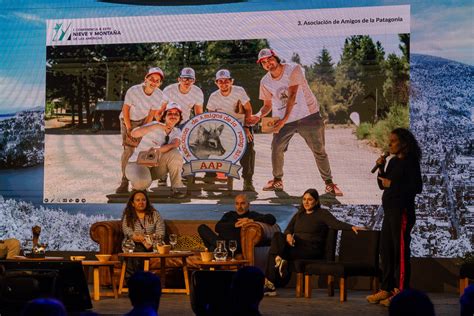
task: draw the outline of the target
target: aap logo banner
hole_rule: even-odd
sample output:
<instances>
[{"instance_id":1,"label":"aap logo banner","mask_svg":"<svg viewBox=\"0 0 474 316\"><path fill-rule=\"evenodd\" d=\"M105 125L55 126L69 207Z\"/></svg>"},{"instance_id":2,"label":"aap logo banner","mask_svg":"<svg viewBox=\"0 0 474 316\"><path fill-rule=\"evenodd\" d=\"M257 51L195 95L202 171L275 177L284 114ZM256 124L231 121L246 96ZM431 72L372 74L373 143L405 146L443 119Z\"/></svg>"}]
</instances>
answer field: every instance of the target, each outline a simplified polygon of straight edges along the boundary
<instances>
[{"instance_id":1,"label":"aap logo banner","mask_svg":"<svg viewBox=\"0 0 474 316\"><path fill-rule=\"evenodd\" d=\"M240 177L238 172L242 166L236 164L245 152L247 144L246 139L245 132L242 126L234 116L225 113L215 112L199 114L188 121L182 130L181 139L181 151L186 162L183 167L183 176L190 175L199 172L221 172L231 177L239 179Z\"/></svg>"}]
</instances>

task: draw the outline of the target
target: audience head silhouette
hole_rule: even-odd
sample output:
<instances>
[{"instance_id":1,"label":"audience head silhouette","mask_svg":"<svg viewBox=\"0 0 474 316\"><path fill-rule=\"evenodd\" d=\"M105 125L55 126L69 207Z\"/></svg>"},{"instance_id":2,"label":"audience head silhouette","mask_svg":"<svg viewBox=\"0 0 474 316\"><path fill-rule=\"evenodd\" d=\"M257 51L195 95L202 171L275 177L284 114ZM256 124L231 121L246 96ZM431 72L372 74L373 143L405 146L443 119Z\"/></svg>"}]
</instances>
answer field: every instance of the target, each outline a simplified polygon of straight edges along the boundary
<instances>
[{"instance_id":1,"label":"audience head silhouette","mask_svg":"<svg viewBox=\"0 0 474 316\"><path fill-rule=\"evenodd\" d=\"M240 269L234 276L231 287L231 296L234 302L233 315L260 315L259 309L259 305L264 295L263 291L264 287L265 277L263 273L259 268L252 266L248 266Z\"/></svg>"},{"instance_id":2,"label":"audience head silhouette","mask_svg":"<svg viewBox=\"0 0 474 316\"><path fill-rule=\"evenodd\" d=\"M131 303L134 308L127 314L128 316L137 315L158 315L157 311L159 306L161 294L161 282L159 277L150 272L138 271L131 276L128 282L129 296Z\"/></svg>"},{"instance_id":3,"label":"audience head silhouette","mask_svg":"<svg viewBox=\"0 0 474 316\"><path fill-rule=\"evenodd\" d=\"M23 316L67 316L66 310L63 304L58 300L50 298L38 298L28 302L24 308L21 314Z\"/></svg>"},{"instance_id":4,"label":"audience head silhouette","mask_svg":"<svg viewBox=\"0 0 474 316\"><path fill-rule=\"evenodd\" d=\"M433 304L427 295L420 291L412 289L407 289L393 297L390 304L389 311L389 316L434 316L435 314L434 308Z\"/></svg>"}]
</instances>

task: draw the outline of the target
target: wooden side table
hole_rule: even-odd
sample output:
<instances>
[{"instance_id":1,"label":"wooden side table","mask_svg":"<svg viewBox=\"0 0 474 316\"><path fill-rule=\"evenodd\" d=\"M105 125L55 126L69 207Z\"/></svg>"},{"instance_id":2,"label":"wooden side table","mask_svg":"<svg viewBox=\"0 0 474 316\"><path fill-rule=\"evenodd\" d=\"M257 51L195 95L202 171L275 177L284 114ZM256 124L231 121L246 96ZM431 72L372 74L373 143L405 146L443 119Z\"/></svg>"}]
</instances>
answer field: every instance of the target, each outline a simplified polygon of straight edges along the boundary
<instances>
[{"instance_id":1,"label":"wooden side table","mask_svg":"<svg viewBox=\"0 0 474 316\"><path fill-rule=\"evenodd\" d=\"M116 283L114 277L114 265L121 263L118 261L108 261L104 262L96 261L81 261L86 274L88 277L88 271L89 267L93 267L93 300L97 301L100 300L100 296L112 296L116 299L118 298L117 289ZM100 281L99 268L101 267L108 267L112 284L113 291L111 292L100 293Z\"/></svg>"},{"instance_id":2,"label":"wooden side table","mask_svg":"<svg viewBox=\"0 0 474 316\"><path fill-rule=\"evenodd\" d=\"M208 262L201 261L197 261L196 264L203 270L214 270L217 268L221 270L237 270L242 267L243 267L249 263L249 260L235 260L217 261L213 260Z\"/></svg>"},{"instance_id":3,"label":"wooden side table","mask_svg":"<svg viewBox=\"0 0 474 316\"><path fill-rule=\"evenodd\" d=\"M168 254L162 254L151 252L118 253L118 256L123 258L118 293L120 294L123 292L128 292L128 288L124 288L123 284L125 276L127 261L128 258L139 258L144 260L144 271L149 271L150 259L155 258L160 258L160 276L162 287L162 293L184 293L188 295L190 294L189 279L187 266L187 262L186 258L192 256L194 252L188 251L173 251ZM166 272L166 258L181 258L185 284L185 289L176 289L164 288L165 284Z\"/></svg>"}]
</instances>

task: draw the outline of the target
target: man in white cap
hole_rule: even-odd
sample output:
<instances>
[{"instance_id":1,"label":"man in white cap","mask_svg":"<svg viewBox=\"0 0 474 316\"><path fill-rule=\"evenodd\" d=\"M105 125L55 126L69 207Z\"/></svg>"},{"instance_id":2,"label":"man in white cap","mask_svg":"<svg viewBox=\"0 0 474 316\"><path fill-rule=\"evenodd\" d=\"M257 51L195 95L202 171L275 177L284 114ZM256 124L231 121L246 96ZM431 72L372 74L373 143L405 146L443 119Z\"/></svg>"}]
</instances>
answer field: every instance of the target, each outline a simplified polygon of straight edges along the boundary
<instances>
[{"instance_id":1,"label":"man in white cap","mask_svg":"<svg viewBox=\"0 0 474 316\"><path fill-rule=\"evenodd\" d=\"M267 191L283 191L283 176L284 154L293 135L297 133L304 139L313 153L319 172L326 185L325 192L335 196L343 196L342 191L333 183L329 161L325 148L325 127L319 112L319 106L316 98L310 89L301 65L283 63L273 50L266 48L259 52L257 62L268 72L260 81L259 99L263 100L263 106L257 114L250 119L250 123L256 123L271 111L273 116L280 117L274 126L275 130L272 142L272 161L273 177L262 190Z\"/></svg>"},{"instance_id":2,"label":"man in white cap","mask_svg":"<svg viewBox=\"0 0 474 316\"><path fill-rule=\"evenodd\" d=\"M142 137L141 141L133 154L128 161L126 168L126 176L130 181L134 190L146 190L154 180L163 178L169 174L171 182L172 196L176 198L181 198L185 196L185 187L182 182L181 174L183 165L183 159L178 149L180 142L181 131L178 127L182 120L182 109L177 103L169 102L159 122L153 122L133 129L131 133L131 137ZM150 166L141 164L138 158L139 153L153 149L159 151L159 160L157 166Z\"/></svg>"},{"instance_id":3,"label":"man in white cap","mask_svg":"<svg viewBox=\"0 0 474 316\"><path fill-rule=\"evenodd\" d=\"M123 107L120 114L123 151L121 158L121 164L122 178L120 186L116 189L116 193L127 193L129 182L125 174L125 168L129 159L134 152L139 140L135 139L131 136L131 131L135 128L151 122L156 113L161 107L164 100L163 92L159 88L164 78L164 72L158 67L150 68L144 79L143 83L130 87L126 93Z\"/></svg>"},{"instance_id":4,"label":"man in white cap","mask_svg":"<svg viewBox=\"0 0 474 316\"><path fill-rule=\"evenodd\" d=\"M191 118L191 110L194 110L194 115L200 115L203 111L204 96L202 90L198 87L194 85L196 78L194 69L187 67L181 70L178 82L167 86L163 91L164 95L168 102L173 102L181 105L183 120L182 124L186 123Z\"/></svg>"},{"instance_id":5,"label":"man in white cap","mask_svg":"<svg viewBox=\"0 0 474 316\"><path fill-rule=\"evenodd\" d=\"M234 81L228 69L219 69L216 74L216 84L219 89L211 94L208 101L207 106L208 111L222 112L238 117L242 117L241 123L244 125L247 141L247 147L245 152L240 161L242 168L242 176L244 180L243 191L255 191L252 178L253 178L255 162L255 155L252 126L247 124L247 120L251 118L252 114L252 109L249 98L244 88L239 86L233 85Z\"/></svg>"}]
</instances>

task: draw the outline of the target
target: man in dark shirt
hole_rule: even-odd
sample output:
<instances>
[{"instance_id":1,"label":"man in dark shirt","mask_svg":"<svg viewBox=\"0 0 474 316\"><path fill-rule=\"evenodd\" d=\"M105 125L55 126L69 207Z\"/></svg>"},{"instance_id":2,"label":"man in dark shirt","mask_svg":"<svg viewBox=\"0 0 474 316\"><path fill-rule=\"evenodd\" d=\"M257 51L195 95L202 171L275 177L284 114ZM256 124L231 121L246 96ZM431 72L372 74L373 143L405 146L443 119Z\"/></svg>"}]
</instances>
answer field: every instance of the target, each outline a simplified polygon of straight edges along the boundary
<instances>
[{"instance_id":1,"label":"man in dark shirt","mask_svg":"<svg viewBox=\"0 0 474 316\"><path fill-rule=\"evenodd\" d=\"M246 195L240 194L235 197L235 211L226 212L216 225L215 230L217 234L212 231L207 225L203 224L198 227L198 232L206 247L211 251L215 250L217 240L236 240L238 245L237 253L241 252L241 240L240 235L241 227L248 223L256 221L265 223L273 226L276 222L275 216L268 214L262 214L253 211L249 211L250 204L247 199Z\"/></svg>"}]
</instances>

